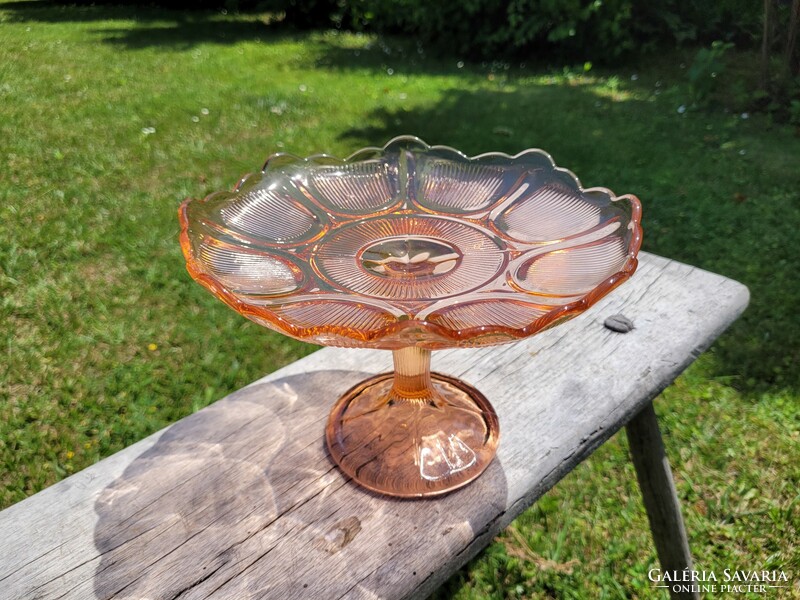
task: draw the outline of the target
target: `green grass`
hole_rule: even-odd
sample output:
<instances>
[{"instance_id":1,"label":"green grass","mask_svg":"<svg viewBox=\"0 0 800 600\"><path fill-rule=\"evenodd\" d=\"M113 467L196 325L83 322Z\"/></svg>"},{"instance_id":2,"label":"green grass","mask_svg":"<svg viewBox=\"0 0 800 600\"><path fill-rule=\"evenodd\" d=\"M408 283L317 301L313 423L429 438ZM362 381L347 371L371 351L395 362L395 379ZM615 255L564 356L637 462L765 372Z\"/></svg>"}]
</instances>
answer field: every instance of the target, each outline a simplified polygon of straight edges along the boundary
<instances>
[{"instance_id":1,"label":"green grass","mask_svg":"<svg viewBox=\"0 0 800 600\"><path fill-rule=\"evenodd\" d=\"M690 99L679 54L650 59L618 71L574 71L531 66L472 65L428 58L412 44L387 45L367 37L332 33L294 34L269 23L267 17L89 7L67 8L23 1L0 5L0 319L5 350L0 366L0 507L19 501L313 349L247 322L188 279L177 243L176 208L181 199L229 187L274 151L348 153L405 132L474 153L542 146L586 183L638 194L644 203L645 249L736 278L751 287L749 311L657 401L698 569L785 569L796 583L785 597L800 597L800 302L797 268L800 263L800 140L790 128L716 109L677 111ZM660 598L646 579L656 561L623 435L617 435L528 511L437 594L444 598Z\"/></svg>"}]
</instances>

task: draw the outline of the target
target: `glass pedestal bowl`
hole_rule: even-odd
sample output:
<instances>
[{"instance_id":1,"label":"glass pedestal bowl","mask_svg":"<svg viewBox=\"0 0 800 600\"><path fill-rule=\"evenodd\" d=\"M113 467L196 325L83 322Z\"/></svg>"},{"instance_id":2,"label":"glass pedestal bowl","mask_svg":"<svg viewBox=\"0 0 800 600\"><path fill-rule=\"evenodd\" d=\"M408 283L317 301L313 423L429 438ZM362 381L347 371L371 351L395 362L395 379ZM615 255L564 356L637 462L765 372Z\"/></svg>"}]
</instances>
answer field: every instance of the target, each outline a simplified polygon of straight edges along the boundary
<instances>
[{"instance_id":1,"label":"glass pedestal bowl","mask_svg":"<svg viewBox=\"0 0 800 600\"><path fill-rule=\"evenodd\" d=\"M493 152L470 158L452 148L428 145L415 137L403 136L380 148L366 148L343 160L322 154L305 158L284 154L270 156L260 175L244 177L232 192L215 193L202 200L187 200L180 206L181 244L191 276L236 311L255 322L300 340L323 345L393 350L395 372L375 376L354 387L335 403L325 432L331 456L343 472L368 489L393 496L416 497L446 493L478 477L493 459L499 439L498 418L482 393L463 381L430 371L430 351L449 347L478 347L515 341L561 323L583 311L634 273L641 241L640 202L632 195L618 197L605 188L583 189L573 173L556 167L546 152L528 149L514 157Z\"/></svg>"}]
</instances>

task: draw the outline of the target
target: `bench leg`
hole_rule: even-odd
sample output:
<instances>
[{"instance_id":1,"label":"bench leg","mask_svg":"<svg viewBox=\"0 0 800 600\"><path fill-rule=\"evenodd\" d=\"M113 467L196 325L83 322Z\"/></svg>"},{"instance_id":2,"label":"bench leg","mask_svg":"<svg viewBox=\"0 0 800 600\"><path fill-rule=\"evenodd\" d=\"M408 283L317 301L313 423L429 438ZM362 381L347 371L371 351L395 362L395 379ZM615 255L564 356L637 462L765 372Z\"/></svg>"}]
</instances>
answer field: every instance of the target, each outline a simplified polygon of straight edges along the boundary
<instances>
[{"instance_id":1,"label":"bench leg","mask_svg":"<svg viewBox=\"0 0 800 600\"><path fill-rule=\"evenodd\" d=\"M662 570L671 572L692 569L692 560L688 544L688 540L670 467L665 451L655 412L651 401L626 425L626 431L629 442L630 450ZM700 595L696 592L676 592L670 589L670 596L674 599L697 599Z\"/></svg>"}]
</instances>

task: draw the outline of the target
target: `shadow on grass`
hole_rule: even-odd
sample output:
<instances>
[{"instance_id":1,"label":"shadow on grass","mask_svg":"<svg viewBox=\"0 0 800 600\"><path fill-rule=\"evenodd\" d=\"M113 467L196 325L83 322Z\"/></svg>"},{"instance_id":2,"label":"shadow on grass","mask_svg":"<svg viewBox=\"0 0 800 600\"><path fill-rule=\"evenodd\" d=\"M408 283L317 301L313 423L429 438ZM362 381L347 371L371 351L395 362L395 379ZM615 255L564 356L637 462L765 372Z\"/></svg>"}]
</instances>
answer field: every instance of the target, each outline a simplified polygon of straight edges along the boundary
<instances>
[{"instance_id":1,"label":"shadow on grass","mask_svg":"<svg viewBox=\"0 0 800 600\"><path fill-rule=\"evenodd\" d=\"M297 35L293 30L269 21L269 17L262 14L250 13L226 15L219 11L203 10L179 10L121 5L76 5L63 2L21 0L16 2L0 3L0 11L5 11L13 22L67 23L85 23L119 21L135 21L136 25L132 27L111 27L92 30L92 33L99 34L103 42L131 50L153 47L184 49L203 43L227 45L250 41L277 41Z\"/></svg>"},{"instance_id":2,"label":"shadow on grass","mask_svg":"<svg viewBox=\"0 0 800 600\"><path fill-rule=\"evenodd\" d=\"M157 26L147 27L140 26L136 28L122 31L118 29L95 30L96 33L105 35L103 41L110 44L117 45L129 50L136 50L155 46L182 49L190 48L201 43L228 44L250 41L258 41L275 42L286 37L264 23L257 20L241 20L233 21L218 19L189 18L176 21L174 25L166 27Z\"/></svg>"},{"instance_id":3,"label":"shadow on grass","mask_svg":"<svg viewBox=\"0 0 800 600\"><path fill-rule=\"evenodd\" d=\"M655 102L630 96L614 102L604 90L592 85L532 84L510 82L506 89L446 90L438 103L425 107L381 109L366 116L364 125L341 134L355 146L374 145L401 134L414 134L433 144L447 144L472 155L488 151L518 152L529 147L545 147L559 165L576 171L585 186L605 185L619 193L636 193L643 202L644 249L742 281L751 289L751 304L743 316L713 347L713 375L746 392L778 391L789 388L800 389L800 349L800 297L790 292L800 255L793 240L799 223L792 205L796 180L788 169L780 167L780 154L792 153L799 144L787 135L785 149L776 144L774 156L751 157L736 150L722 150L740 134L726 129L729 116L695 114L689 120Z\"/></svg>"}]
</instances>

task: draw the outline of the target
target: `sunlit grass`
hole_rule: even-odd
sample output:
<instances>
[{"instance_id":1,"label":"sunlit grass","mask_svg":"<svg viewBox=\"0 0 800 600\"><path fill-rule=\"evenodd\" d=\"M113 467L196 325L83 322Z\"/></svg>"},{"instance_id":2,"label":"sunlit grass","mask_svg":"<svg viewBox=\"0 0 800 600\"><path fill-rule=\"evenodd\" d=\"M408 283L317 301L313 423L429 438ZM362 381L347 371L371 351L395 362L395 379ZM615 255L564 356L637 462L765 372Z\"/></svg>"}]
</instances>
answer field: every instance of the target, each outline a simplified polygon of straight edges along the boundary
<instances>
[{"instance_id":1,"label":"sunlit grass","mask_svg":"<svg viewBox=\"0 0 800 600\"><path fill-rule=\"evenodd\" d=\"M645 248L741 280L752 288L752 304L745 317L657 402L699 568L787 569L800 581L800 393L800 297L797 293L800 141L790 129L718 108L706 114L690 108L679 56L665 56L615 71L495 64L460 64L458 59L431 60L413 44L387 44L365 36L328 33L296 34L268 25L269 15L239 16L115 8L43 6L20 2L0 6L0 317L6 350L0 369L0 506L16 502L314 349L257 327L226 308L188 278L177 242L176 206L182 199L229 187L274 151L347 155L363 145L379 145L397 134L410 133L475 154L495 149L511 153L539 145L586 183L638 194L644 202ZM619 434L542 499L440 593L458 598L579 598L658 597L645 577L655 560L624 437Z\"/></svg>"}]
</instances>

